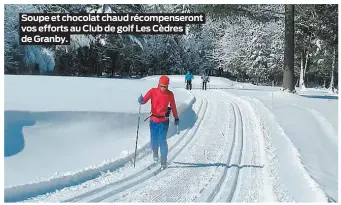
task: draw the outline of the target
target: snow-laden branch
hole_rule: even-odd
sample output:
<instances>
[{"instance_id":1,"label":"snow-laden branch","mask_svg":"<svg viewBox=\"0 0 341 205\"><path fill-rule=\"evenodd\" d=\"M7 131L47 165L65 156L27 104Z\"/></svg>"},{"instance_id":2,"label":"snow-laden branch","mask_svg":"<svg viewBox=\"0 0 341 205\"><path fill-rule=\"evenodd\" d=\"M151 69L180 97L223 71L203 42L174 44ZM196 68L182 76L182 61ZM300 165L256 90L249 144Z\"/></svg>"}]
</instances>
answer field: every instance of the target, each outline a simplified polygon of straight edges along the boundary
<instances>
[{"instance_id":1,"label":"snow-laden branch","mask_svg":"<svg viewBox=\"0 0 341 205\"><path fill-rule=\"evenodd\" d=\"M278 69L283 57L283 45L284 29L280 22L270 22L265 24L252 22L246 18L242 18L239 20L243 23L235 24L228 24L222 29L214 29L221 32L219 35L223 36L214 42L214 48L209 56L213 61L217 62L219 68L230 73L237 75L241 72L244 72L250 76L266 76L272 73L274 69Z\"/></svg>"}]
</instances>

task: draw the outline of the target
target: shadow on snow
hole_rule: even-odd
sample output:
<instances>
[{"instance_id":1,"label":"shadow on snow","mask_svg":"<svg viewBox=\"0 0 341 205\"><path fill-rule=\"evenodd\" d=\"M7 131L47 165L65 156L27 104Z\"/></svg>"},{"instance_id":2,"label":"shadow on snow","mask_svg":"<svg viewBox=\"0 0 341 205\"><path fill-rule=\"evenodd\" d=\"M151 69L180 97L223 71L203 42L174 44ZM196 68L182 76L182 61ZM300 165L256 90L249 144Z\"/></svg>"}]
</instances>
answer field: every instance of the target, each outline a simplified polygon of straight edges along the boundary
<instances>
[{"instance_id":1,"label":"shadow on snow","mask_svg":"<svg viewBox=\"0 0 341 205\"><path fill-rule=\"evenodd\" d=\"M213 167L211 166L220 167L228 167L226 168L236 167L240 169L245 168L262 168L265 166L263 165L240 165L234 164L228 165L225 163L192 163L176 162L172 162L175 164L180 164L178 165L170 165L169 168L192 168L209 167Z\"/></svg>"},{"instance_id":2,"label":"shadow on snow","mask_svg":"<svg viewBox=\"0 0 341 205\"><path fill-rule=\"evenodd\" d=\"M321 99L334 100L338 100L338 96L326 95L300 95L300 96L308 98Z\"/></svg>"}]
</instances>

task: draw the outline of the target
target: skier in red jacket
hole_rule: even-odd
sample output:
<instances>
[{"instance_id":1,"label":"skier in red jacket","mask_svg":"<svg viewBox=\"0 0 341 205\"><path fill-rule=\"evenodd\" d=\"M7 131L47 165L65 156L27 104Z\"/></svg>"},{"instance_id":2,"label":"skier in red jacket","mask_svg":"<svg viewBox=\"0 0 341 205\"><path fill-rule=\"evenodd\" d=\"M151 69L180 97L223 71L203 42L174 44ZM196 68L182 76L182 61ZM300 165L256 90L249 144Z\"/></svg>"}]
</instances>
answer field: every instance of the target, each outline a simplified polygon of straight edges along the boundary
<instances>
[{"instance_id":1,"label":"skier in red jacket","mask_svg":"<svg viewBox=\"0 0 341 205\"><path fill-rule=\"evenodd\" d=\"M160 146L161 160L161 166L164 170L167 166L168 145L166 140L169 124L169 115L171 110L175 120L175 125L179 125L179 119L175 102L174 94L168 88L169 82L169 78L166 76L161 76L157 88L152 88L146 93L144 97L141 95L138 99L139 104L146 104L151 98L151 108L150 125L151 141L151 145L153 152L153 157L155 162L157 162L159 157L158 152ZM167 106L170 104L170 107Z\"/></svg>"}]
</instances>

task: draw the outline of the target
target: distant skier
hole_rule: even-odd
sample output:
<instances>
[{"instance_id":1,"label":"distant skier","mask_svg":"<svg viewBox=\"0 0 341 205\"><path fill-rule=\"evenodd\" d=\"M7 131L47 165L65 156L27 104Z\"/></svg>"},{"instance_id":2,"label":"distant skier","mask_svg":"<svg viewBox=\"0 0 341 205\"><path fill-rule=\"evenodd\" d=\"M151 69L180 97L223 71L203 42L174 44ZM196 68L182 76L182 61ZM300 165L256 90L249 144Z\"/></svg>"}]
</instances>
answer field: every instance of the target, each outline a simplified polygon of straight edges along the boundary
<instances>
[{"instance_id":1,"label":"distant skier","mask_svg":"<svg viewBox=\"0 0 341 205\"><path fill-rule=\"evenodd\" d=\"M202 89L205 90L206 90L207 86L207 82L208 84L210 80L208 75L205 73L201 76L202 82Z\"/></svg>"},{"instance_id":2,"label":"distant skier","mask_svg":"<svg viewBox=\"0 0 341 205\"><path fill-rule=\"evenodd\" d=\"M168 90L169 80L168 76L161 76L157 88L152 88L146 93L144 97L141 95L138 99L139 104L146 104L151 98L151 109L150 124L151 144L153 155L154 161L157 162L159 158L158 152L160 147L161 157L161 169L165 169L167 166L168 144L166 139L169 126L169 117L171 110L175 120L176 127L179 123L179 119L176 105L174 95L172 91ZM167 106L170 104L170 107Z\"/></svg>"},{"instance_id":3,"label":"distant skier","mask_svg":"<svg viewBox=\"0 0 341 205\"><path fill-rule=\"evenodd\" d=\"M186 89L189 90L187 89L191 90L192 88L192 79L195 77L193 75L189 70L185 76Z\"/></svg>"}]
</instances>

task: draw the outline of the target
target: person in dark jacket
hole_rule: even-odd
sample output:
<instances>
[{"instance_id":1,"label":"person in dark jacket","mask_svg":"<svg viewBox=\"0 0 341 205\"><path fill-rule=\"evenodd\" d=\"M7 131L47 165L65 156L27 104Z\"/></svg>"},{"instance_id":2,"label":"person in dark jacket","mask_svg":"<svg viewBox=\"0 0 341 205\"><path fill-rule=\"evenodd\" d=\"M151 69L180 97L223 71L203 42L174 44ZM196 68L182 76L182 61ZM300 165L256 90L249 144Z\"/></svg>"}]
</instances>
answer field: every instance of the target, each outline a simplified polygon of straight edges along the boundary
<instances>
[{"instance_id":1,"label":"person in dark jacket","mask_svg":"<svg viewBox=\"0 0 341 205\"><path fill-rule=\"evenodd\" d=\"M207 89L207 82L208 84L210 80L208 75L205 73L201 76L202 82L202 89L205 90Z\"/></svg>"}]
</instances>

